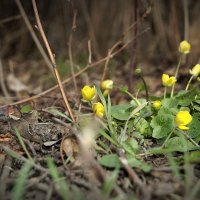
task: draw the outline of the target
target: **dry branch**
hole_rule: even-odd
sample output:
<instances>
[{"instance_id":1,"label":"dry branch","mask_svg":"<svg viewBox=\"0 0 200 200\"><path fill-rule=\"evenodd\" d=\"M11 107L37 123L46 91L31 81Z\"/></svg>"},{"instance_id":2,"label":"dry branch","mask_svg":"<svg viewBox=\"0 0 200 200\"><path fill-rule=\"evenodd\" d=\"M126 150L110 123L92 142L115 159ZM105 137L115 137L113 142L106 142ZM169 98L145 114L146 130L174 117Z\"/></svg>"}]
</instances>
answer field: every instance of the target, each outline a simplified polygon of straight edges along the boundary
<instances>
[{"instance_id":1,"label":"dry branch","mask_svg":"<svg viewBox=\"0 0 200 200\"><path fill-rule=\"evenodd\" d=\"M32 0L33 7L38 28L42 38L44 42L50 58L52 65L59 87L61 93L67 110L69 113L70 117L71 117L73 122L75 122L75 118L72 111L70 106L66 95L64 91L63 86L61 81L60 76L57 69L56 62L51 49L49 45L48 41L45 34L40 20L39 15L37 8L37 6L35 0Z\"/></svg>"}]
</instances>

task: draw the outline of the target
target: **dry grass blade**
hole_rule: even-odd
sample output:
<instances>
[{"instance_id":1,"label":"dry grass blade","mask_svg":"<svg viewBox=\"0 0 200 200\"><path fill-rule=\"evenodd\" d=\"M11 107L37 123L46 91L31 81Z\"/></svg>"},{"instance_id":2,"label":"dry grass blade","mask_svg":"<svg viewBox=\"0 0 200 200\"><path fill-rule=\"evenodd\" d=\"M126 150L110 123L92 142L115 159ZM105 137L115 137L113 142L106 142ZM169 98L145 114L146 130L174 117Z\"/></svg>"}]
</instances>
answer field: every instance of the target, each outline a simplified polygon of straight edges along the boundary
<instances>
[{"instance_id":1,"label":"dry grass blade","mask_svg":"<svg viewBox=\"0 0 200 200\"><path fill-rule=\"evenodd\" d=\"M63 98L66 108L69 113L70 117L71 117L73 122L75 122L75 118L73 114L72 110L70 106L66 95L64 91L63 86L61 81L60 76L57 69L55 59L52 52L47 39L42 26L39 16L36 3L35 0L32 0L32 3L36 19L38 28L42 38L44 42L49 55L50 59L52 63L52 65L57 81Z\"/></svg>"}]
</instances>

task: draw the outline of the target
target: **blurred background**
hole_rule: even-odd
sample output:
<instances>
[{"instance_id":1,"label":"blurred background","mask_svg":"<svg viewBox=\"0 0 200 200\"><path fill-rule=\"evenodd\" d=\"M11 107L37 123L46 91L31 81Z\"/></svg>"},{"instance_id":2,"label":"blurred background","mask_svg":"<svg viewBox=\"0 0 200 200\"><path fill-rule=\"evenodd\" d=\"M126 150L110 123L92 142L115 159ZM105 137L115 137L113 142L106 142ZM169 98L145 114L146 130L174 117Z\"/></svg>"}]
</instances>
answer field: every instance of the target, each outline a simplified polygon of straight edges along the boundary
<instances>
[{"instance_id":1,"label":"blurred background","mask_svg":"<svg viewBox=\"0 0 200 200\"><path fill-rule=\"evenodd\" d=\"M200 56L200 41L199 37L200 33L200 16L199 12L200 8L200 1L190 0L110 0L46 0L40 1L36 1L40 17L51 48L55 55L59 69L64 78L70 73L66 66L63 71L63 66L67 65L69 59L68 46L73 23L73 18L76 12L76 21L73 28L72 34L71 47L73 58L73 62L81 68L85 66L88 62L88 41L91 40L92 62L96 61L106 56L109 50L117 41L122 41L122 45L136 37L137 44L135 44L135 40L131 43L110 62L110 65L115 67L114 71L119 74L129 74L130 66L141 66L146 75L153 74L160 75L165 70L175 70L178 58L178 45L181 40L186 39L191 43L192 48L190 56L184 61L185 67L183 71L187 71L193 65L199 62ZM49 77L46 75L51 73L35 43L25 20L29 21L41 45L44 46L37 28L31 0L0 0L0 57L2 62L4 79L9 72L14 71L16 76L21 78L22 82L31 84L30 80L35 80L39 84L44 83L44 89L56 83L50 83ZM27 15L23 17L23 9ZM23 80L24 74L28 75ZM49 78L44 78L43 73ZM97 66L102 69L102 65Z\"/></svg>"}]
</instances>

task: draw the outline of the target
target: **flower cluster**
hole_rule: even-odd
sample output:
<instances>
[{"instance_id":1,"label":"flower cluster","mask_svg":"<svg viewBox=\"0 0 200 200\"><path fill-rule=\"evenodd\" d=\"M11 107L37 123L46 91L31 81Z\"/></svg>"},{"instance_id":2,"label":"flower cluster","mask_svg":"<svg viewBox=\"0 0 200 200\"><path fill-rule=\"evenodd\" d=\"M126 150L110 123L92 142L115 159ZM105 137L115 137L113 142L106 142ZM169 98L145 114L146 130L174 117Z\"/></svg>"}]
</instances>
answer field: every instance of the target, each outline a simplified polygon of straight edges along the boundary
<instances>
[{"instance_id":1,"label":"flower cluster","mask_svg":"<svg viewBox=\"0 0 200 200\"><path fill-rule=\"evenodd\" d=\"M96 94L96 90L95 86L91 87L89 85L85 85L82 89L81 92L82 96L82 100L86 102L89 102L91 106L92 104L92 109L93 111L96 115L97 116L101 118L104 116L105 111L104 107L100 102L94 103L93 102L94 98L95 99ZM100 86L103 91L103 95L106 96L107 96L110 91L113 87L113 81L111 80L104 80L106 81L102 81Z\"/></svg>"}]
</instances>

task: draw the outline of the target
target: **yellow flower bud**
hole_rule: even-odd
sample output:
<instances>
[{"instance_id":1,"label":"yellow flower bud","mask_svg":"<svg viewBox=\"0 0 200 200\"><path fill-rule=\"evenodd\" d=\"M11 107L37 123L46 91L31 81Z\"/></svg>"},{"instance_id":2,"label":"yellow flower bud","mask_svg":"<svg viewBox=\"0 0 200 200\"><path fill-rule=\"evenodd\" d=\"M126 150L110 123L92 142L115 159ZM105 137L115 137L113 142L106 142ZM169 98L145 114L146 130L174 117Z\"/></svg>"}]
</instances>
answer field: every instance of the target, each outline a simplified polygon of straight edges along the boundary
<instances>
[{"instance_id":1,"label":"yellow flower bud","mask_svg":"<svg viewBox=\"0 0 200 200\"><path fill-rule=\"evenodd\" d=\"M103 96L106 97L110 91L111 90L107 89L103 91Z\"/></svg>"},{"instance_id":2,"label":"yellow flower bud","mask_svg":"<svg viewBox=\"0 0 200 200\"><path fill-rule=\"evenodd\" d=\"M93 87L91 87L87 85L83 87L81 91L83 99L83 100L88 101L92 101L95 97L96 93L95 86Z\"/></svg>"},{"instance_id":3,"label":"yellow flower bud","mask_svg":"<svg viewBox=\"0 0 200 200\"><path fill-rule=\"evenodd\" d=\"M200 73L200 64L196 64L190 71L189 69L190 74L194 76L195 77L197 77Z\"/></svg>"},{"instance_id":4,"label":"yellow flower bud","mask_svg":"<svg viewBox=\"0 0 200 200\"><path fill-rule=\"evenodd\" d=\"M169 87L173 85L176 81L176 78L173 76L172 75L170 78L168 74L163 74L162 77L162 83L165 87Z\"/></svg>"},{"instance_id":5,"label":"yellow flower bud","mask_svg":"<svg viewBox=\"0 0 200 200\"><path fill-rule=\"evenodd\" d=\"M92 107L93 111L96 115L97 116L101 118L104 116L104 112L105 112L104 106L99 102L95 103L92 105Z\"/></svg>"},{"instance_id":6,"label":"yellow flower bud","mask_svg":"<svg viewBox=\"0 0 200 200\"><path fill-rule=\"evenodd\" d=\"M190 53L191 46L190 43L189 43L185 40L181 42L179 46L179 52L183 54L186 54Z\"/></svg>"},{"instance_id":7,"label":"yellow flower bud","mask_svg":"<svg viewBox=\"0 0 200 200\"><path fill-rule=\"evenodd\" d=\"M176 116L175 119L177 125L179 129L184 130L188 130L189 128L187 125L192 121L192 117L188 111L179 111Z\"/></svg>"},{"instance_id":8,"label":"yellow flower bud","mask_svg":"<svg viewBox=\"0 0 200 200\"><path fill-rule=\"evenodd\" d=\"M111 80L104 80L106 81L102 81L101 84L101 89L103 90L107 90L108 89L109 90L113 88L113 81Z\"/></svg>"},{"instance_id":9,"label":"yellow flower bud","mask_svg":"<svg viewBox=\"0 0 200 200\"><path fill-rule=\"evenodd\" d=\"M159 100L157 100L153 102L152 106L155 110L159 110L161 106L161 101Z\"/></svg>"}]
</instances>

